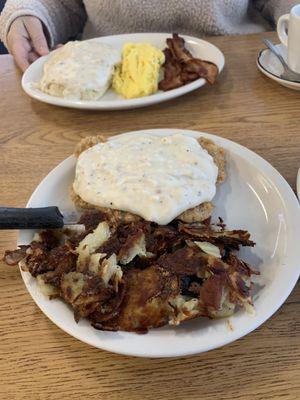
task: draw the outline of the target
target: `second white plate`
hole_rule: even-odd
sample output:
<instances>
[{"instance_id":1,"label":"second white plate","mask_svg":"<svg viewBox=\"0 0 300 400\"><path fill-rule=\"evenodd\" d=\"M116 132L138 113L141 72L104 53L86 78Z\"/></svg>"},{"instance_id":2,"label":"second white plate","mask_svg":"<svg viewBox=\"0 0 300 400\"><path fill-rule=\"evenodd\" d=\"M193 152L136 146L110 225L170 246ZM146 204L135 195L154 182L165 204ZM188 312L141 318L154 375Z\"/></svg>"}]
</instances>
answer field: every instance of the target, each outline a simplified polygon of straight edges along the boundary
<instances>
[{"instance_id":1,"label":"second white plate","mask_svg":"<svg viewBox=\"0 0 300 400\"><path fill-rule=\"evenodd\" d=\"M22 78L22 87L27 94L37 100L54 105L73 108L101 110L114 110L129 109L147 106L169 100L185 94L201 87L207 83L202 78L179 88L164 92L160 91L152 95L140 98L130 99L125 99L110 89L106 92L102 98L97 101L82 101L65 99L48 95L37 89L36 85L42 77L43 65L49 56L44 56L35 61L25 72ZM129 42L136 43L140 42L149 43L163 50L166 46L166 39L173 34L161 33L137 33L135 34L127 34L110 36L91 39L99 42L108 44L113 46L121 51L124 44ZM223 70L225 62L223 53L215 46L204 40L189 36L181 35L185 40L187 47L195 57L215 63L218 67L219 73Z\"/></svg>"}]
</instances>

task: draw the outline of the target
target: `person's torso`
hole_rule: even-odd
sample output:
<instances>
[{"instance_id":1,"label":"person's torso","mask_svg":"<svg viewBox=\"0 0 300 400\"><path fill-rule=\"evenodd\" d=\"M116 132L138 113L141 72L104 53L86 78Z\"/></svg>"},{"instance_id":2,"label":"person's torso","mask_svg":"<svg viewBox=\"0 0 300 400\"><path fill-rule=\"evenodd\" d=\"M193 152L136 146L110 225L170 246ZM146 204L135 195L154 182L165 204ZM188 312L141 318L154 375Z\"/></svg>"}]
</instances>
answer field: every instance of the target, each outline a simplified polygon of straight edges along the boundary
<instances>
[{"instance_id":1,"label":"person's torso","mask_svg":"<svg viewBox=\"0 0 300 400\"><path fill-rule=\"evenodd\" d=\"M249 33L254 33L266 30L269 26L251 6L251 1L247 0L99 0L84 0L84 4L87 12L88 20L84 32L84 38L122 33L143 32L178 32L184 34L190 34L198 36L209 35Z\"/></svg>"}]
</instances>

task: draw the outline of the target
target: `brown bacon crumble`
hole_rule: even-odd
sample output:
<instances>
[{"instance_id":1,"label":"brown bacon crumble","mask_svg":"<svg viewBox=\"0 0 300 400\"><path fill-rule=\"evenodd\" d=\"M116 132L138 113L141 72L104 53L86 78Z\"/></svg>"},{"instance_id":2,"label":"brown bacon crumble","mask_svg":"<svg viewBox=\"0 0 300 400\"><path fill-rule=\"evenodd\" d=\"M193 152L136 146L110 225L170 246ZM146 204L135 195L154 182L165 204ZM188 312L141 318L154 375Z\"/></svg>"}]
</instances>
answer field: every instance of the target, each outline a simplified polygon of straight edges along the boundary
<instances>
[{"instance_id":1,"label":"brown bacon crumble","mask_svg":"<svg viewBox=\"0 0 300 400\"><path fill-rule=\"evenodd\" d=\"M202 223L184 224L176 220L164 227L147 221L137 221L127 222L100 211L87 211L82 216L79 222L85 226L81 231L63 230L44 231L35 236L31 244L5 253L4 259L9 266L18 264L36 278L43 292L51 298L61 298L73 308L76 322L83 318L88 318L96 329L115 331L119 330L146 333L149 329L159 327L167 324L176 325L186 320L198 317L218 318L232 315L238 307L251 308L251 276L257 273L246 263L238 258L235 252L242 246L255 246L247 231L237 230L227 231L222 221L217 224L211 224L209 220Z\"/></svg>"}]
</instances>

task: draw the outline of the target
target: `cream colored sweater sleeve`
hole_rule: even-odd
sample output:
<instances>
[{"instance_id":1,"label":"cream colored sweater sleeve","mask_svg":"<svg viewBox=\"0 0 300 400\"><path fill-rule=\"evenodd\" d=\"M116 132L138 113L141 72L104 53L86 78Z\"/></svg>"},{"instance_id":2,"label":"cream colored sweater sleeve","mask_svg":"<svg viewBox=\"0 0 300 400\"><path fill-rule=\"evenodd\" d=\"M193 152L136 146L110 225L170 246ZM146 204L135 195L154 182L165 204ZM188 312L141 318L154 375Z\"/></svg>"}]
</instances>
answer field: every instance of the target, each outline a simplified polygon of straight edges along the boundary
<instances>
[{"instance_id":1,"label":"cream colored sweater sleeve","mask_svg":"<svg viewBox=\"0 0 300 400\"><path fill-rule=\"evenodd\" d=\"M14 19L20 16L29 15L35 16L41 19L48 33L50 47L60 42L64 43L74 37L83 30L88 14L91 31L93 36L109 35L115 33L131 32L147 30L156 31L164 31L166 26L175 31L184 31L196 34L221 34L246 33L263 30L267 25L266 20L275 25L279 16L290 11L288 10L300 0L165 0L54 0L7 0L6 4L0 17L0 38L5 44L9 28ZM161 2L161 6L154 10L152 4L159 5ZM183 18L178 18L181 12L185 11Z\"/></svg>"},{"instance_id":2,"label":"cream colored sweater sleeve","mask_svg":"<svg viewBox=\"0 0 300 400\"><path fill-rule=\"evenodd\" d=\"M52 47L58 43L63 43L72 37L74 37L81 32L86 21L86 13L82 0L7 0L4 8L0 16L0 38L6 46L7 33L8 33L11 23L18 17L28 15L38 17L43 23L48 33L49 43L50 47Z\"/></svg>"},{"instance_id":3,"label":"cream colored sweater sleeve","mask_svg":"<svg viewBox=\"0 0 300 400\"><path fill-rule=\"evenodd\" d=\"M254 5L260 12L263 17L274 25L276 25L278 20L281 15L288 13L293 6L299 3L299 0L253 0L254 4Z\"/></svg>"}]
</instances>

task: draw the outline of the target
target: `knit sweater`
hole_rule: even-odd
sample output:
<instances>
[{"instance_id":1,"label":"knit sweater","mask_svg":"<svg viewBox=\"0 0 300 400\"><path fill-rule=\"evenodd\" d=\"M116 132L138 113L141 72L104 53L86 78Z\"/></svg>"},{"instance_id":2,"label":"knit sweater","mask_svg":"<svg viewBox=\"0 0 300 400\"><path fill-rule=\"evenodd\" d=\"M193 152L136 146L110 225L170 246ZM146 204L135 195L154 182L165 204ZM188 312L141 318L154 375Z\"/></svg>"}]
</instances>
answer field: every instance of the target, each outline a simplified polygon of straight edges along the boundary
<instances>
[{"instance_id":1,"label":"knit sweater","mask_svg":"<svg viewBox=\"0 0 300 400\"><path fill-rule=\"evenodd\" d=\"M176 32L198 36L211 35L256 33L269 30L281 14L287 13L299 0L8 0L0 16L0 37L4 44L11 24L19 16L29 15L38 17L43 23L48 33L49 43L51 47L58 43L63 43L78 36L83 31L83 39L99 36L135 32Z\"/></svg>"}]
</instances>

